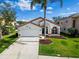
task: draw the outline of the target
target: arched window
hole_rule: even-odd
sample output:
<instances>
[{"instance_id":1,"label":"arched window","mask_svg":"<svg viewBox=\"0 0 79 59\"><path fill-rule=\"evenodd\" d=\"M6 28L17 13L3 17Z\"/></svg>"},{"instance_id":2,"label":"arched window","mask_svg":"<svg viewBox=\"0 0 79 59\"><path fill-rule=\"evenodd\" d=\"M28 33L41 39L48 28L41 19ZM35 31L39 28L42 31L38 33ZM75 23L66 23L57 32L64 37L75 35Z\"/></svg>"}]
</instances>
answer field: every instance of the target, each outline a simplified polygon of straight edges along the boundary
<instances>
[{"instance_id":1,"label":"arched window","mask_svg":"<svg viewBox=\"0 0 79 59\"><path fill-rule=\"evenodd\" d=\"M52 30L52 34L57 34L58 32L58 31L57 27L53 27Z\"/></svg>"}]
</instances>

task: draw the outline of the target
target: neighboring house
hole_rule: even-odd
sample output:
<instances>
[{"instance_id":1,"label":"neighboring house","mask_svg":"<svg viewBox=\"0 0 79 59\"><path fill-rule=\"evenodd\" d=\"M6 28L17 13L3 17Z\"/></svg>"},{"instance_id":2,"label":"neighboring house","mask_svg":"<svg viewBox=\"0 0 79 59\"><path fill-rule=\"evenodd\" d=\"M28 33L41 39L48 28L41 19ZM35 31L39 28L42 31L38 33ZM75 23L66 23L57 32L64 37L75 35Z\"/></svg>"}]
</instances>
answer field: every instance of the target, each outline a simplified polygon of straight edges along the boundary
<instances>
[{"instance_id":1,"label":"neighboring house","mask_svg":"<svg viewBox=\"0 0 79 59\"><path fill-rule=\"evenodd\" d=\"M18 28L18 32L20 36L26 36L24 37L29 36L33 36L31 37L36 36L41 36L45 34L43 33L45 32L44 29L44 18L40 17L38 18L37 18L28 22L28 23L23 26L22 26ZM45 35L54 36L59 36L60 34L60 26L51 21L46 19L46 34Z\"/></svg>"},{"instance_id":2,"label":"neighboring house","mask_svg":"<svg viewBox=\"0 0 79 59\"><path fill-rule=\"evenodd\" d=\"M79 14L74 14L68 17L62 18L64 19L58 20L57 19L56 24L60 25L61 31L62 32L69 34L68 33L68 29L71 28L76 28L78 31L79 33Z\"/></svg>"}]
</instances>

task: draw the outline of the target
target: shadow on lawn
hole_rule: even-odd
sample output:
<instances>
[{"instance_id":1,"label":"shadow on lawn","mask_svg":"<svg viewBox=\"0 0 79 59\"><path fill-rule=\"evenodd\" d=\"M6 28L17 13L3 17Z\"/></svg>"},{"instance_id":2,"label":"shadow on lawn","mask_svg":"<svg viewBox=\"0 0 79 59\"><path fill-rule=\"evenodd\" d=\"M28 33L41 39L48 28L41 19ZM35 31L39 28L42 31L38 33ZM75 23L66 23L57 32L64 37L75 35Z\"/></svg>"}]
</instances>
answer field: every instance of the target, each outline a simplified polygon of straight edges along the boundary
<instances>
[{"instance_id":1,"label":"shadow on lawn","mask_svg":"<svg viewBox=\"0 0 79 59\"><path fill-rule=\"evenodd\" d=\"M73 36L65 33L61 33L60 35L70 38L79 38L79 35Z\"/></svg>"}]
</instances>

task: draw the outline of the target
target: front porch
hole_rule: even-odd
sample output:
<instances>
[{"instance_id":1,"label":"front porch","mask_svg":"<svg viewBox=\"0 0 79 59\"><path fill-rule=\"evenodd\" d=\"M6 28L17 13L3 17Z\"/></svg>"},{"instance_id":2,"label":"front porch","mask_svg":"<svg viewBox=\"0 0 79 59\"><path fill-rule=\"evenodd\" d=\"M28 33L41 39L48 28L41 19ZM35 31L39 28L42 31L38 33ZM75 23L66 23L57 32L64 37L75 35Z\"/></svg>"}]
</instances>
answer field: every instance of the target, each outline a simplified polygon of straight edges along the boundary
<instances>
[{"instance_id":1,"label":"front porch","mask_svg":"<svg viewBox=\"0 0 79 59\"><path fill-rule=\"evenodd\" d=\"M42 28L42 32L41 36L50 36L48 37L53 36L60 36L60 32L58 28L56 27L51 28L53 29L47 27L46 28Z\"/></svg>"}]
</instances>

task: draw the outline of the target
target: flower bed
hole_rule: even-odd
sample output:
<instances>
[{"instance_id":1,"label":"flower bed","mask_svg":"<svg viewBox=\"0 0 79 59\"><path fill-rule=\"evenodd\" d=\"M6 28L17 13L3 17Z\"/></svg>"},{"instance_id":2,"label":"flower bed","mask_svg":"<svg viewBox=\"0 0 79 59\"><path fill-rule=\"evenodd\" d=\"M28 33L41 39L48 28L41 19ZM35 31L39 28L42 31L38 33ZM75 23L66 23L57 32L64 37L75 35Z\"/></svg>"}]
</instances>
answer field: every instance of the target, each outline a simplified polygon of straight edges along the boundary
<instances>
[{"instance_id":1,"label":"flower bed","mask_svg":"<svg viewBox=\"0 0 79 59\"><path fill-rule=\"evenodd\" d=\"M40 43L43 44L50 44L52 41L48 39L40 39Z\"/></svg>"}]
</instances>

